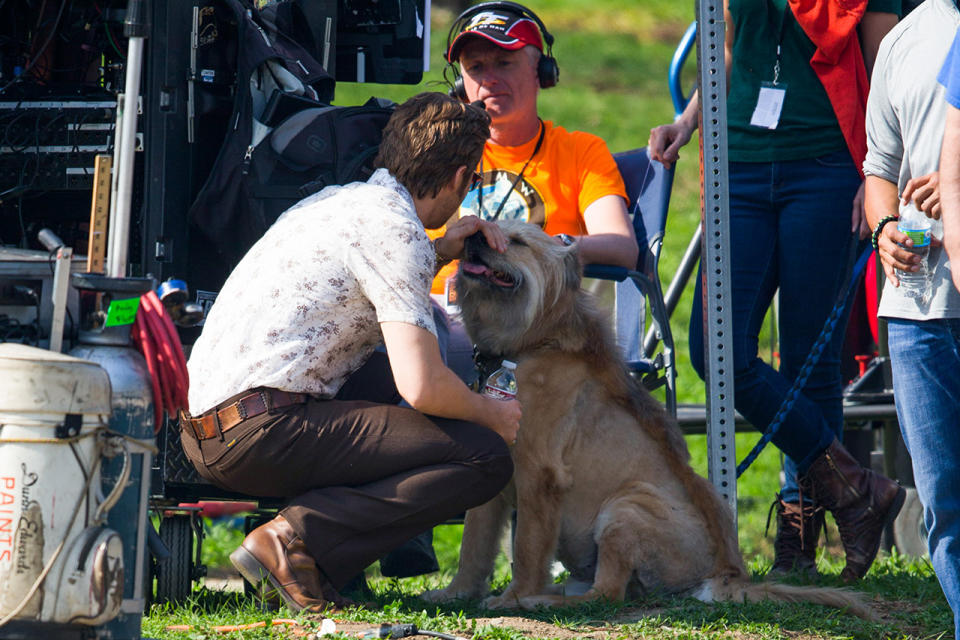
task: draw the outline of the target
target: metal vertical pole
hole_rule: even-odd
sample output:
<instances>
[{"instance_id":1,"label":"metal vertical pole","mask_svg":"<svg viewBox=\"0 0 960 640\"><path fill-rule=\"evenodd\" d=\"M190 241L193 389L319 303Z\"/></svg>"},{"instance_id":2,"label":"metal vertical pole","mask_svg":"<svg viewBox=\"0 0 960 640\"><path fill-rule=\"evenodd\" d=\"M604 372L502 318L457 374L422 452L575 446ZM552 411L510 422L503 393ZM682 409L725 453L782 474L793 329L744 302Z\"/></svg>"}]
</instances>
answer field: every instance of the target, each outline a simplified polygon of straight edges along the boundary
<instances>
[{"instance_id":1,"label":"metal vertical pole","mask_svg":"<svg viewBox=\"0 0 960 640\"><path fill-rule=\"evenodd\" d=\"M128 0L124 32L128 39L124 92L121 99L118 95L118 128L116 135L107 263L107 274L112 277L126 277L127 269L134 167L141 72L143 61L144 44L147 28L146 19L147 15L146 0Z\"/></svg>"},{"instance_id":2,"label":"metal vertical pole","mask_svg":"<svg viewBox=\"0 0 960 640\"><path fill-rule=\"evenodd\" d=\"M57 250L52 292L53 314L50 332L49 349L55 352L62 352L64 323L67 309L67 301L69 290L69 282L73 256L71 247L59 247Z\"/></svg>"},{"instance_id":3,"label":"metal vertical pole","mask_svg":"<svg viewBox=\"0 0 960 640\"><path fill-rule=\"evenodd\" d=\"M730 271L726 88L724 49L725 26L722 0L697 0L697 50L700 104L700 132L701 206L703 231L702 260L706 383L707 433L710 480L730 506L736 518L736 470L732 335Z\"/></svg>"}]
</instances>

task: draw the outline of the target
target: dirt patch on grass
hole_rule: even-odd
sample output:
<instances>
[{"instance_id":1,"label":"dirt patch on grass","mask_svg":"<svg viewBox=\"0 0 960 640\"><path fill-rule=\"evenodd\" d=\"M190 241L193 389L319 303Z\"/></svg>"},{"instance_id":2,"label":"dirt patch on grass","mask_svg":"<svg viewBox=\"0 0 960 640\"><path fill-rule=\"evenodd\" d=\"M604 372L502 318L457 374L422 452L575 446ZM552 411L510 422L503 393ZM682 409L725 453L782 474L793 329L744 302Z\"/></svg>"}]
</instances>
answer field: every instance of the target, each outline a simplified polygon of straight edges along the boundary
<instances>
[{"instance_id":1,"label":"dirt patch on grass","mask_svg":"<svg viewBox=\"0 0 960 640\"><path fill-rule=\"evenodd\" d=\"M616 617L593 624L586 622L577 626L560 626L538 620L523 617L509 616L470 619L474 626L460 629L455 632L447 632L465 639L470 638L477 632L483 633L485 629L496 628L509 629L530 638L547 638L560 640L579 639L604 640L625 637L625 631L620 625L635 623L645 618L657 615L663 611L659 609L638 609L622 610ZM375 624L336 620L337 631L354 637L360 632L376 628ZM769 636L761 633L754 634L733 630L726 630L717 636L732 640L755 640ZM643 637L658 637L669 638L683 633L683 629L675 628L665 624L658 630L645 630ZM824 636L786 630L781 630L782 635L791 640L822 640ZM429 636L410 636L419 638ZM650 635L651 631L657 635Z\"/></svg>"},{"instance_id":2,"label":"dirt patch on grass","mask_svg":"<svg viewBox=\"0 0 960 640\"><path fill-rule=\"evenodd\" d=\"M931 631L919 625L914 625L904 622L922 613L925 607L921 603L898 600L882 600L876 599L871 603L884 622L897 628L898 632L907 637L921 637Z\"/></svg>"},{"instance_id":3,"label":"dirt patch on grass","mask_svg":"<svg viewBox=\"0 0 960 640\"><path fill-rule=\"evenodd\" d=\"M518 632L528 637L543 638L553 638L564 640L575 638L587 638L595 640L604 640L609 637L623 637L623 632L613 627L594 627L587 625L574 628L563 627L537 620L521 617L503 616L492 618L475 618L470 620L476 625L472 628L458 629L453 635L459 634L465 638L470 638L477 631L481 631L486 628L507 628ZM337 631L346 634L353 636L359 632L378 627L372 624L337 620ZM414 637L427 637L425 636L410 636Z\"/></svg>"},{"instance_id":4,"label":"dirt patch on grass","mask_svg":"<svg viewBox=\"0 0 960 640\"><path fill-rule=\"evenodd\" d=\"M465 638L470 638L478 633L482 637L491 637L489 629L496 628L508 629L527 638L546 638L564 640L579 638L594 640L605 640L614 638L633 637L623 627L662 616L670 611L670 607L625 607L605 619L585 620L575 625L562 626L541 620L518 616L480 617L470 619L470 626L447 632ZM896 628L896 637L920 638L929 636L930 630L916 625L903 624L905 620L919 613L923 607L919 603L896 600L885 600L877 598L871 603L884 622ZM684 637L691 632L685 625L673 626L667 617L660 627L645 626L637 637L662 638ZM706 635L733 640L756 640L769 637L769 631L752 632L735 629L715 630ZM825 636L823 632L780 629L778 633L790 640L822 640ZM376 628L376 624L337 620L337 631L354 636L358 632Z\"/></svg>"}]
</instances>

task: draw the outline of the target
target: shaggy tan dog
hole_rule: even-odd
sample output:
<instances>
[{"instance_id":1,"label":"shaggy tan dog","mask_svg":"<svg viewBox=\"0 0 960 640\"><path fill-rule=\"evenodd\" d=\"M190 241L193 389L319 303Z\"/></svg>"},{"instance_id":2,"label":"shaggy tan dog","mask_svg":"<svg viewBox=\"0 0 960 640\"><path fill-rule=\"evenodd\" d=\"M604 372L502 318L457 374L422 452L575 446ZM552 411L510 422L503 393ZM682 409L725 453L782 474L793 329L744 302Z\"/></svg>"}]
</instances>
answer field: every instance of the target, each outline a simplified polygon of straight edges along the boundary
<instances>
[{"instance_id":1,"label":"shaggy tan dog","mask_svg":"<svg viewBox=\"0 0 960 640\"><path fill-rule=\"evenodd\" d=\"M603 597L614 600L651 592L686 593L705 601L770 599L813 602L846 609L865 618L874 615L854 594L838 589L795 587L769 582L752 583L739 554L732 514L712 485L692 470L682 433L658 402L626 373L606 318L595 307L592 297L580 289L581 272L575 247L564 247L532 224L502 222L511 244L504 254L495 253L480 237L470 238L456 283L467 331L484 354L515 360L523 419L513 455L516 469L513 483L497 499L467 512L459 571L448 588L423 594L432 601L485 596L502 532L512 507L517 509L512 582L502 594L484 601L489 608L555 605ZM557 593L550 583L549 566L556 556L575 579L593 585L584 594Z\"/></svg>"}]
</instances>

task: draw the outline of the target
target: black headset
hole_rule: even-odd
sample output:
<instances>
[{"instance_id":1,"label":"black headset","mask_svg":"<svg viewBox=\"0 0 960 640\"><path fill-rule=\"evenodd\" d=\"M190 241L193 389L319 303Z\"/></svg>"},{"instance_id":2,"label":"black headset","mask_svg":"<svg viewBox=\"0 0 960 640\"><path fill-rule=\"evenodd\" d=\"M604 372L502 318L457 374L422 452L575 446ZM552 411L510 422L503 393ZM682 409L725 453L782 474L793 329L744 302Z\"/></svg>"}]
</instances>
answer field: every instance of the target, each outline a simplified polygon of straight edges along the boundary
<instances>
[{"instance_id":1,"label":"black headset","mask_svg":"<svg viewBox=\"0 0 960 640\"><path fill-rule=\"evenodd\" d=\"M459 70L449 58L451 44L473 17L482 12L501 10L518 14L535 22L539 28L545 45L545 50L540 57L537 68L539 86L544 89L551 88L559 82L559 68L556 60L552 55L552 45L555 37L549 33L541 19L531 10L517 3L502 0L481 3L468 8L455 19L448 34L446 48L444 54L447 63L443 73L446 80L447 69L451 70L454 78L452 82L448 81L450 88L447 93L453 97L465 102L467 98L462 76Z\"/></svg>"}]
</instances>

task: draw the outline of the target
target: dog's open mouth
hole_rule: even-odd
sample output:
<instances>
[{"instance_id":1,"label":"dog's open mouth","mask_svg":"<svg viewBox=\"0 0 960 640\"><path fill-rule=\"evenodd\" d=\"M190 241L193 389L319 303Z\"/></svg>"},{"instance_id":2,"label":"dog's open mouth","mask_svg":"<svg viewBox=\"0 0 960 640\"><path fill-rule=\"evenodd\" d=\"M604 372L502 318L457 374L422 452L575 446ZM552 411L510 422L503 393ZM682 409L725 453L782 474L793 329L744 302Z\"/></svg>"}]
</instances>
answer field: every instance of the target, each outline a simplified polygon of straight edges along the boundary
<instances>
[{"instance_id":1,"label":"dog's open mouth","mask_svg":"<svg viewBox=\"0 0 960 640\"><path fill-rule=\"evenodd\" d=\"M492 269L488 266L478 261L461 261L461 271L465 276L486 280L495 286L506 288L511 288L516 286L516 279L510 274L506 272Z\"/></svg>"}]
</instances>

